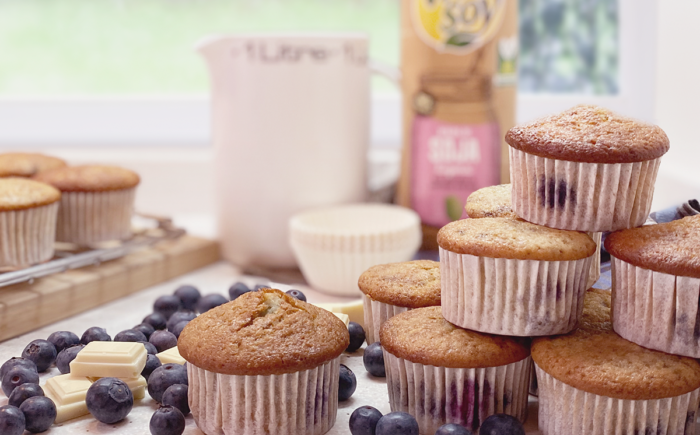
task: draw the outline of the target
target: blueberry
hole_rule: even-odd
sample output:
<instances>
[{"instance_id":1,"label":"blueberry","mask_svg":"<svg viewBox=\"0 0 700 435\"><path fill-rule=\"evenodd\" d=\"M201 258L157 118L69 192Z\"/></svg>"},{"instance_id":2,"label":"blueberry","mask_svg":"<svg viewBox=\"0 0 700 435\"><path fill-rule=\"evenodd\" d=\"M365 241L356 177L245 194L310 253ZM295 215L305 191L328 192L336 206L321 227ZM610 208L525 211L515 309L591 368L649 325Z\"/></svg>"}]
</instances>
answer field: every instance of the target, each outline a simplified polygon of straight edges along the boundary
<instances>
[{"instance_id":1,"label":"blueberry","mask_svg":"<svg viewBox=\"0 0 700 435\"><path fill-rule=\"evenodd\" d=\"M181 384L188 385L187 373L185 368L181 365L172 363L168 363L156 368L151 374L148 380L148 392L151 397L158 402L162 402L162 396L166 389L171 386L177 384Z\"/></svg>"},{"instance_id":2,"label":"blueberry","mask_svg":"<svg viewBox=\"0 0 700 435\"><path fill-rule=\"evenodd\" d=\"M47 397L43 396L35 396L24 401L19 408L25 416L25 429L30 432L37 433L43 432L49 429L56 419L57 414L57 410L53 401Z\"/></svg>"},{"instance_id":3,"label":"blueberry","mask_svg":"<svg viewBox=\"0 0 700 435\"><path fill-rule=\"evenodd\" d=\"M471 431L461 425L453 423L449 423L442 426L435 432L435 435L473 435Z\"/></svg>"},{"instance_id":4,"label":"blueberry","mask_svg":"<svg viewBox=\"0 0 700 435\"><path fill-rule=\"evenodd\" d=\"M200 292L196 287L189 285L182 285L175 290L174 295L178 297L180 300L181 305L184 310L194 311L197 303L201 296Z\"/></svg>"},{"instance_id":5,"label":"blueberry","mask_svg":"<svg viewBox=\"0 0 700 435\"><path fill-rule=\"evenodd\" d=\"M504 414L493 414L484 420L479 430L479 435L525 435L524 427L518 419L510 415Z\"/></svg>"},{"instance_id":6,"label":"blueberry","mask_svg":"<svg viewBox=\"0 0 700 435\"><path fill-rule=\"evenodd\" d=\"M132 393L127 384L120 379L109 377L97 379L89 388L86 395L86 403L88 410L98 421L108 424L116 423L126 417L132 409L134 401Z\"/></svg>"},{"instance_id":7,"label":"blueberry","mask_svg":"<svg viewBox=\"0 0 700 435\"><path fill-rule=\"evenodd\" d=\"M372 376L381 377L386 377L383 352L380 342L376 342L367 346L363 355L363 362L366 369Z\"/></svg>"},{"instance_id":8,"label":"blueberry","mask_svg":"<svg viewBox=\"0 0 700 435\"><path fill-rule=\"evenodd\" d=\"M85 345L93 341L112 341L111 337L104 328L96 327L96 326L87 329L83 334L80 340L81 344Z\"/></svg>"},{"instance_id":9,"label":"blueberry","mask_svg":"<svg viewBox=\"0 0 700 435\"><path fill-rule=\"evenodd\" d=\"M9 397L8 404L13 406L18 407L27 399L31 397L40 396L44 396L43 390L38 384L32 383L27 383L20 385L13 390Z\"/></svg>"},{"instance_id":10,"label":"blueberry","mask_svg":"<svg viewBox=\"0 0 700 435\"><path fill-rule=\"evenodd\" d=\"M0 368L0 382L7 371L12 368L18 365L26 367L33 370L38 373L38 371L35 363L28 359L20 357L13 357L6 361Z\"/></svg>"},{"instance_id":11,"label":"blueberry","mask_svg":"<svg viewBox=\"0 0 700 435\"><path fill-rule=\"evenodd\" d=\"M161 406L152 416L149 424L149 428L152 435L180 435L184 432L185 426L185 417L178 409L172 406Z\"/></svg>"},{"instance_id":12,"label":"blueberry","mask_svg":"<svg viewBox=\"0 0 700 435\"><path fill-rule=\"evenodd\" d=\"M145 335L141 332L134 329L128 329L118 333L115 337L113 341L118 342L144 342L148 340Z\"/></svg>"},{"instance_id":13,"label":"blueberry","mask_svg":"<svg viewBox=\"0 0 700 435\"><path fill-rule=\"evenodd\" d=\"M24 415L20 409L13 406L8 405L0 407L0 434L7 435L22 435L25 430L25 419Z\"/></svg>"},{"instance_id":14,"label":"blueberry","mask_svg":"<svg viewBox=\"0 0 700 435\"><path fill-rule=\"evenodd\" d=\"M167 323L167 319L162 314L154 312L145 317L142 322L149 324L156 330L162 330L166 328Z\"/></svg>"},{"instance_id":15,"label":"blueberry","mask_svg":"<svg viewBox=\"0 0 700 435\"><path fill-rule=\"evenodd\" d=\"M71 347L64 349L60 352L56 358L56 367L61 374L64 375L67 373L70 373L70 362L74 360L76 355L86 346L81 344L80 345Z\"/></svg>"},{"instance_id":16,"label":"blueberry","mask_svg":"<svg viewBox=\"0 0 700 435\"><path fill-rule=\"evenodd\" d=\"M38 339L29 343L24 349L22 353L22 357L31 360L36 364L38 372L44 372L55 362L57 355L56 347L48 340Z\"/></svg>"},{"instance_id":17,"label":"blueberry","mask_svg":"<svg viewBox=\"0 0 700 435\"><path fill-rule=\"evenodd\" d=\"M375 435L376 426L379 420L382 416L382 412L371 406L363 406L354 410L349 419L349 428L352 435Z\"/></svg>"},{"instance_id":18,"label":"blueberry","mask_svg":"<svg viewBox=\"0 0 700 435\"><path fill-rule=\"evenodd\" d=\"M253 288L252 290L255 291L261 290L262 289L271 288L269 284L256 284Z\"/></svg>"},{"instance_id":19,"label":"blueberry","mask_svg":"<svg viewBox=\"0 0 700 435\"><path fill-rule=\"evenodd\" d=\"M223 296L219 294L209 294L202 297L199 301L197 305L197 312L203 313L211 309L228 302L228 300Z\"/></svg>"},{"instance_id":20,"label":"blueberry","mask_svg":"<svg viewBox=\"0 0 700 435\"><path fill-rule=\"evenodd\" d=\"M153 306L153 311L162 314L167 320L177 311L181 308L181 303L180 298L174 295L164 295L157 298Z\"/></svg>"},{"instance_id":21,"label":"blueberry","mask_svg":"<svg viewBox=\"0 0 700 435\"><path fill-rule=\"evenodd\" d=\"M193 311L178 311L172 315L170 319L168 319L167 326L168 331L172 332L175 326L182 321L188 321L193 320L198 315Z\"/></svg>"},{"instance_id":22,"label":"blueberry","mask_svg":"<svg viewBox=\"0 0 700 435\"><path fill-rule=\"evenodd\" d=\"M170 332L164 330L160 330L153 333L149 339L149 342L155 346L158 352L162 352L173 347L177 346L177 337Z\"/></svg>"},{"instance_id":23,"label":"blueberry","mask_svg":"<svg viewBox=\"0 0 700 435\"><path fill-rule=\"evenodd\" d=\"M184 415L190 414L190 410L188 402L188 386L183 384L175 384L166 389L162 396L162 404L172 406L176 408Z\"/></svg>"},{"instance_id":24,"label":"blueberry","mask_svg":"<svg viewBox=\"0 0 700 435\"><path fill-rule=\"evenodd\" d=\"M181 321L174 327L172 332L179 340L179 337L182 331L189 323L189 321Z\"/></svg>"},{"instance_id":25,"label":"blueberry","mask_svg":"<svg viewBox=\"0 0 700 435\"><path fill-rule=\"evenodd\" d=\"M39 383L39 376L35 367L22 364L18 364L6 371L6 372L2 379L2 389L6 396L9 396L14 389L18 386L27 383Z\"/></svg>"},{"instance_id":26,"label":"blueberry","mask_svg":"<svg viewBox=\"0 0 700 435\"><path fill-rule=\"evenodd\" d=\"M244 283L240 282L237 282L231 286L228 291L229 295L231 301L234 300L243 294L252 291L251 289L247 287Z\"/></svg>"},{"instance_id":27,"label":"blueberry","mask_svg":"<svg viewBox=\"0 0 700 435\"><path fill-rule=\"evenodd\" d=\"M57 353L59 353L63 350L70 347L80 344L80 339L77 335L72 332L68 331L59 331L53 333L49 336L47 340L55 346Z\"/></svg>"},{"instance_id":28,"label":"blueberry","mask_svg":"<svg viewBox=\"0 0 700 435\"><path fill-rule=\"evenodd\" d=\"M307 299L304 293L299 290L295 289L291 289L287 291L286 290L286 294L294 298L302 301L307 302Z\"/></svg>"},{"instance_id":29,"label":"blueberry","mask_svg":"<svg viewBox=\"0 0 700 435\"><path fill-rule=\"evenodd\" d=\"M415 418L410 414L403 412L392 412L381 417L377 423L376 430L376 435L419 435L419 427Z\"/></svg>"},{"instance_id":30,"label":"blueberry","mask_svg":"<svg viewBox=\"0 0 700 435\"><path fill-rule=\"evenodd\" d=\"M357 386L357 382L356 378L354 374L348 367L343 364L340 364L339 377L339 382L338 401L344 401L350 398L355 391Z\"/></svg>"},{"instance_id":31,"label":"blueberry","mask_svg":"<svg viewBox=\"0 0 700 435\"><path fill-rule=\"evenodd\" d=\"M363 327L359 323L353 322L349 322L348 328L350 339L349 344L346 350L348 352L353 352L359 349L365 341L366 336Z\"/></svg>"},{"instance_id":32,"label":"blueberry","mask_svg":"<svg viewBox=\"0 0 700 435\"><path fill-rule=\"evenodd\" d=\"M143 336L145 336L147 340L150 336L155 330L155 329L152 324L146 323L141 323L141 324L134 326L132 329L139 331L145 335Z\"/></svg>"},{"instance_id":33,"label":"blueberry","mask_svg":"<svg viewBox=\"0 0 700 435\"><path fill-rule=\"evenodd\" d=\"M158 353L158 351L156 347L151 343L146 341L147 342L142 342L144 345L148 354L154 355Z\"/></svg>"},{"instance_id":34,"label":"blueberry","mask_svg":"<svg viewBox=\"0 0 700 435\"><path fill-rule=\"evenodd\" d=\"M154 370L161 366L162 364L158 357L153 354L148 354L146 363L143 370L142 370L141 374L147 381Z\"/></svg>"}]
</instances>

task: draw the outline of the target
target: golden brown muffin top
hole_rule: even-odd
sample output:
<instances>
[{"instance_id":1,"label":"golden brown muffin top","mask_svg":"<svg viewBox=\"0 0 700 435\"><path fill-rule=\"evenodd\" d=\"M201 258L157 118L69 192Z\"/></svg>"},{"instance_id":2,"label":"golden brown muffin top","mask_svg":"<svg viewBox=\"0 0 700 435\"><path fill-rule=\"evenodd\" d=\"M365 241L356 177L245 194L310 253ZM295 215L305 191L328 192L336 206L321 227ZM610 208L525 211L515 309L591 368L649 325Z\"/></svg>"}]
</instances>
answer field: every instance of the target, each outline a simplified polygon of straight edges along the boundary
<instances>
[{"instance_id":1,"label":"golden brown muffin top","mask_svg":"<svg viewBox=\"0 0 700 435\"><path fill-rule=\"evenodd\" d=\"M20 210L32 208L51 204L61 199L61 192L47 184L23 178L0 178L0 211Z\"/></svg>"},{"instance_id":2,"label":"golden brown muffin top","mask_svg":"<svg viewBox=\"0 0 700 435\"><path fill-rule=\"evenodd\" d=\"M613 256L635 266L666 274L696 278L700 278L700 215L694 215L670 222L617 231L608 235L605 241L605 249Z\"/></svg>"},{"instance_id":3,"label":"golden brown muffin top","mask_svg":"<svg viewBox=\"0 0 700 435\"><path fill-rule=\"evenodd\" d=\"M344 323L331 312L293 298L276 289L262 289L258 291L246 293L232 301L212 309L192 320L181 333L178 342L179 352L187 361L202 369L217 373L233 375L266 375L290 373L315 368L339 356L349 345L349 333Z\"/></svg>"},{"instance_id":4,"label":"golden brown muffin top","mask_svg":"<svg viewBox=\"0 0 700 435\"><path fill-rule=\"evenodd\" d=\"M63 167L67 165L65 161L58 158L37 153L6 153L0 154L0 177L9 177L13 176L20 177L31 177L35 174L56 168Z\"/></svg>"},{"instance_id":5,"label":"golden brown muffin top","mask_svg":"<svg viewBox=\"0 0 700 435\"><path fill-rule=\"evenodd\" d=\"M580 105L558 114L540 119L524 125L515 126L507 132L505 139L510 146L521 151L542 157L568 161L594 163L626 163L646 161L659 158L669 150L669 140L664 131L657 126L618 115L607 109L589 105Z\"/></svg>"},{"instance_id":6,"label":"golden brown muffin top","mask_svg":"<svg viewBox=\"0 0 700 435\"><path fill-rule=\"evenodd\" d=\"M700 388L700 363L694 359L647 349L624 339L613 331L610 318L610 293L603 290L588 291L585 297L583 315L578 329L567 335L535 338L532 347L532 359L547 373L565 384L590 393L625 400L651 400L678 396Z\"/></svg>"},{"instance_id":7,"label":"golden brown muffin top","mask_svg":"<svg viewBox=\"0 0 700 435\"><path fill-rule=\"evenodd\" d=\"M437 240L440 247L455 253L494 258L503 258L525 260L550 261L570 261L584 259L594 254L596 250L596 244L587 234L575 231L553 229L524 221L505 218L483 218L479 219L466 219L452 222L441 228L438 233Z\"/></svg>"},{"instance_id":8,"label":"golden brown muffin top","mask_svg":"<svg viewBox=\"0 0 700 435\"><path fill-rule=\"evenodd\" d=\"M135 187L139 184L140 180L139 176L134 172L124 168L112 166L94 165L84 165L59 168L44 172L34 176L34 179L50 184L64 192L87 192L121 190Z\"/></svg>"},{"instance_id":9,"label":"golden brown muffin top","mask_svg":"<svg viewBox=\"0 0 700 435\"><path fill-rule=\"evenodd\" d=\"M503 184L483 188L476 191L469 195L465 207L465 211L470 218L502 217L503 218L520 219L514 212L511 206L512 201L511 196L512 191L511 184Z\"/></svg>"},{"instance_id":10,"label":"golden brown muffin top","mask_svg":"<svg viewBox=\"0 0 700 435\"><path fill-rule=\"evenodd\" d=\"M440 273L439 262L428 260L417 260L413 261L376 265L364 272L359 278L358 285L362 292L377 301L401 307L415 308L440 305L441 301Z\"/></svg>"},{"instance_id":11,"label":"golden brown muffin top","mask_svg":"<svg viewBox=\"0 0 700 435\"><path fill-rule=\"evenodd\" d=\"M407 311L392 317L383 324L380 331L380 340L384 349L394 356L425 365L453 368L477 368L494 367L513 363L522 360L530 354L529 339L494 335L459 328L445 320L441 312L441 307L427 307Z\"/></svg>"}]
</instances>

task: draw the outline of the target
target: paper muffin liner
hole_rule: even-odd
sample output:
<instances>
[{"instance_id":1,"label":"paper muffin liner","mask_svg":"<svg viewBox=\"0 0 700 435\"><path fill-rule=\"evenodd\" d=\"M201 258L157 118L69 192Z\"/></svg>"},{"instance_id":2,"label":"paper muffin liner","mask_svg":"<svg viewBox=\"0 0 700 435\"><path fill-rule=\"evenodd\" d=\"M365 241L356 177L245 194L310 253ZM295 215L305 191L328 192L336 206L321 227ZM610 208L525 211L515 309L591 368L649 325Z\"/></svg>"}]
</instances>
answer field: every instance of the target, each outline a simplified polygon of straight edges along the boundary
<instances>
[{"instance_id":1,"label":"paper muffin liner","mask_svg":"<svg viewBox=\"0 0 700 435\"><path fill-rule=\"evenodd\" d=\"M601 256L602 234L601 232L588 232L587 234L591 237L596 244L596 251L591 262L591 266L590 270L587 284L587 288L591 287L599 280L601 271L601 264L600 260Z\"/></svg>"},{"instance_id":2,"label":"paper muffin liner","mask_svg":"<svg viewBox=\"0 0 700 435\"><path fill-rule=\"evenodd\" d=\"M60 203L56 202L47 205L25 209L4 211L0 212L0 267L20 267L32 265L46 261L53 257L57 214Z\"/></svg>"},{"instance_id":3,"label":"paper muffin liner","mask_svg":"<svg viewBox=\"0 0 700 435\"><path fill-rule=\"evenodd\" d=\"M534 361L531 367L530 379L529 386L529 394L534 396L538 396L539 393L538 384L535 367L534 366Z\"/></svg>"},{"instance_id":4,"label":"paper muffin liner","mask_svg":"<svg viewBox=\"0 0 700 435\"><path fill-rule=\"evenodd\" d=\"M456 423L475 431L485 419L492 414L505 413L513 416L524 422L527 416L528 386L531 364L530 356L520 361L502 366L475 369L438 367L416 363L395 356L384 350L387 381L391 411L407 412L416 418L421 434L434 434L439 427L447 423Z\"/></svg>"},{"instance_id":5,"label":"paper muffin liner","mask_svg":"<svg viewBox=\"0 0 700 435\"><path fill-rule=\"evenodd\" d=\"M333 425L337 414L340 356L320 366L309 370L285 374L262 376L243 376L218 374L197 367L192 363L187 364L189 382L188 399L193 416L199 429L208 435L259 435L266 434L315 435L325 434Z\"/></svg>"},{"instance_id":6,"label":"paper muffin liner","mask_svg":"<svg viewBox=\"0 0 700 435\"><path fill-rule=\"evenodd\" d=\"M635 266L611 255L612 271L612 310L613 328L620 336L641 346L673 354L696 358L700 358L700 314L698 308L700 297L700 279L666 274Z\"/></svg>"},{"instance_id":7,"label":"paper muffin liner","mask_svg":"<svg viewBox=\"0 0 700 435\"><path fill-rule=\"evenodd\" d=\"M539 261L481 257L456 253L440 248L441 290L442 314L446 320L463 328L494 334L516 336L539 336L568 333L575 328L583 309L583 304L592 256L580 260L566 261Z\"/></svg>"},{"instance_id":8,"label":"paper muffin liner","mask_svg":"<svg viewBox=\"0 0 700 435\"><path fill-rule=\"evenodd\" d=\"M645 222L650 210L660 158L634 163L605 164L572 162L541 157L509 147L511 168L512 192L512 206L517 215L530 222L553 228L593 232L612 231L640 226Z\"/></svg>"},{"instance_id":9,"label":"paper muffin liner","mask_svg":"<svg viewBox=\"0 0 700 435\"><path fill-rule=\"evenodd\" d=\"M650 400L628 400L612 398L582 391L557 380L536 365L536 369L539 383L539 413L538 424L541 435L621 435L642 434L675 435L695 435L697 410L700 403L700 388L689 393L669 398Z\"/></svg>"},{"instance_id":10,"label":"paper muffin liner","mask_svg":"<svg viewBox=\"0 0 700 435\"><path fill-rule=\"evenodd\" d=\"M364 326L366 337L366 341L369 345L380 340L380 331L382 324L392 317L401 313L409 310L409 308L396 306L374 300L369 295L364 295L363 300L364 308Z\"/></svg>"},{"instance_id":11,"label":"paper muffin liner","mask_svg":"<svg viewBox=\"0 0 700 435\"><path fill-rule=\"evenodd\" d=\"M131 220L133 212L136 188L109 191L89 192L63 192L58 215L56 234L56 241L74 243L80 245L89 245L103 241L128 239L131 235Z\"/></svg>"}]
</instances>

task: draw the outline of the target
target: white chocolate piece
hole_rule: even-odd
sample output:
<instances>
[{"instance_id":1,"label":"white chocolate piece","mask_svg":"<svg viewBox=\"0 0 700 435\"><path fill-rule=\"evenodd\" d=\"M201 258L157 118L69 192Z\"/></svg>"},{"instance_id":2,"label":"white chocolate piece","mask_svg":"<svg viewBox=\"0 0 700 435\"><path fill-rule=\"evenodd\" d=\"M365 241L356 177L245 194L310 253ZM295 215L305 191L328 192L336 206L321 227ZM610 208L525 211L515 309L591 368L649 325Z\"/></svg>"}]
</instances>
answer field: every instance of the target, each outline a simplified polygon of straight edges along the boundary
<instances>
[{"instance_id":1,"label":"white chocolate piece","mask_svg":"<svg viewBox=\"0 0 700 435\"><path fill-rule=\"evenodd\" d=\"M96 377L136 378L140 376L147 359L147 352L142 343L130 342L106 342L94 341L89 343L78 354L70 364L70 373L77 376Z\"/></svg>"},{"instance_id":2,"label":"white chocolate piece","mask_svg":"<svg viewBox=\"0 0 700 435\"><path fill-rule=\"evenodd\" d=\"M186 363L186 361L180 354L177 346L174 347L159 353L155 355L161 362L162 364L173 363L182 365Z\"/></svg>"},{"instance_id":3,"label":"white chocolate piece","mask_svg":"<svg viewBox=\"0 0 700 435\"><path fill-rule=\"evenodd\" d=\"M139 400L144 398L147 385L146 379L142 375L135 378L118 378L127 384L132 393L134 400ZM101 378L95 377L88 377L92 382L96 381Z\"/></svg>"},{"instance_id":4,"label":"white chocolate piece","mask_svg":"<svg viewBox=\"0 0 700 435\"><path fill-rule=\"evenodd\" d=\"M348 315L350 321L358 323L364 327L364 310L363 299L359 299L355 301L342 303L312 303L316 306L325 309L334 313L340 313Z\"/></svg>"},{"instance_id":5,"label":"white chocolate piece","mask_svg":"<svg viewBox=\"0 0 700 435\"><path fill-rule=\"evenodd\" d=\"M87 377L81 377L68 373L69 374L60 375L49 378L43 388L45 395L53 401L56 407L57 413L55 424L83 416L89 414L86 404L86 393L92 383Z\"/></svg>"},{"instance_id":6,"label":"white chocolate piece","mask_svg":"<svg viewBox=\"0 0 700 435\"><path fill-rule=\"evenodd\" d=\"M336 316L342 321L343 321L346 327L350 326L349 325L349 316L345 314L341 313L332 313Z\"/></svg>"}]
</instances>

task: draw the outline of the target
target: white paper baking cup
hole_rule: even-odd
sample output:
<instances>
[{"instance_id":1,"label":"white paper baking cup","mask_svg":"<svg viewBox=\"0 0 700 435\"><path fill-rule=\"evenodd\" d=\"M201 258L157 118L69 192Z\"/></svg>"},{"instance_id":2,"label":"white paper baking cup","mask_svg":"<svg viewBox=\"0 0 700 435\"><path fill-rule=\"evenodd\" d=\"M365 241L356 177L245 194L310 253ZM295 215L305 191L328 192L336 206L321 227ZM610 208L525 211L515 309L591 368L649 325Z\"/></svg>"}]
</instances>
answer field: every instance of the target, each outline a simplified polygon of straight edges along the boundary
<instances>
[{"instance_id":1,"label":"white paper baking cup","mask_svg":"<svg viewBox=\"0 0 700 435\"><path fill-rule=\"evenodd\" d=\"M516 214L527 221L553 228L593 232L612 231L640 226L645 222L650 210L660 158L642 162L613 164L580 163L541 157L509 147L512 188L512 207Z\"/></svg>"},{"instance_id":2,"label":"white paper baking cup","mask_svg":"<svg viewBox=\"0 0 700 435\"><path fill-rule=\"evenodd\" d=\"M414 211L400 206L381 204L359 204L337 206L303 212L292 217L289 222L290 244L304 276L311 286L321 291L338 295L357 296L362 294L357 284L360 275L374 265L406 261L411 259L421 244L421 234L420 219Z\"/></svg>"},{"instance_id":3,"label":"white paper baking cup","mask_svg":"<svg viewBox=\"0 0 700 435\"><path fill-rule=\"evenodd\" d=\"M416 418L421 434L434 434L439 427L447 423L456 423L475 431L488 416L498 413L504 413L514 416L522 422L526 419L531 358L529 356L520 361L502 366L476 369L439 367L415 363L395 356L384 350L387 381L391 411L407 412Z\"/></svg>"},{"instance_id":4,"label":"white paper baking cup","mask_svg":"<svg viewBox=\"0 0 700 435\"><path fill-rule=\"evenodd\" d=\"M601 232L588 232L587 234L591 237L596 244L596 251L592 259L591 264L589 275L587 283L587 288L590 288L599 280L601 271L601 264L600 260L601 256L602 234Z\"/></svg>"},{"instance_id":5,"label":"white paper baking cup","mask_svg":"<svg viewBox=\"0 0 700 435\"><path fill-rule=\"evenodd\" d=\"M364 295L363 301L364 307L364 326L366 337L366 341L369 345L380 340L380 331L382 324L392 317L401 313L409 310L409 308L397 306L377 301L373 299L368 295Z\"/></svg>"},{"instance_id":6,"label":"white paper baking cup","mask_svg":"<svg viewBox=\"0 0 700 435\"><path fill-rule=\"evenodd\" d=\"M539 393L536 372L534 365L534 361L531 367L530 379L529 386L529 394L534 396L538 396Z\"/></svg>"},{"instance_id":7,"label":"white paper baking cup","mask_svg":"<svg viewBox=\"0 0 700 435\"><path fill-rule=\"evenodd\" d=\"M637 434L682 435L691 435L695 433L697 411L700 404L700 389L675 397L651 400L626 400L612 398L582 391L557 380L549 375L536 365L539 387L539 413L538 424L541 435L630 435Z\"/></svg>"},{"instance_id":8,"label":"white paper baking cup","mask_svg":"<svg viewBox=\"0 0 700 435\"><path fill-rule=\"evenodd\" d=\"M243 376L218 374L197 367L191 363L187 364L189 384L188 399L192 414L199 429L208 435L261 435L277 434L300 435L318 435L326 433L333 426L337 414L340 356L316 368L288 374L261 376Z\"/></svg>"},{"instance_id":9,"label":"white paper baking cup","mask_svg":"<svg viewBox=\"0 0 700 435\"><path fill-rule=\"evenodd\" d=\"M700 320L698 310L700 298L700 279L666 274L635 266L611 255L612 275L612 310L613 328L622 337L644 347L668 353L696 358L700 358Z\"/></svg>"},{"instance_id":10,"label":"white paper baking cup","mask_svg":"<svg viewBox=\"0 0 700 435\"><path fill-rule=\"evenodd\" d=\"M571 261L539 261L481 257L456 253L440 248L441 292L442 314L446 320L463 328L494 334L514 336L539 336L568 333L575 328L583 309L583 300L586 290L592 256L584 259Z\"/></svg>"},{"instance_id":11,"label":"white paper baking cup","mask_svg":"<svg viewBox=\"0 0 700 435\"><path fill-rule=\"evenodd\" d=\"M89 245L100 242L114 240L123 240L128 238L132 235L131 224L136 188L95 192L63 192L61 199L57 222L56 237L57 241L73 243L80 245Z\"/></svg>"},{"instance_id":12,"label":"white paper baking cup","mask_svg":"<svg viewBox=\"0 0 700 435\"><path fill-rule=\"evenodd\" d=\"M4 211L0 212L0 267L20 267L32 265L46 261L52 258L54 251L54 247L56 228L56 221L59 203L55 203L27 209Z\"/></svg>"}]
</instances>

